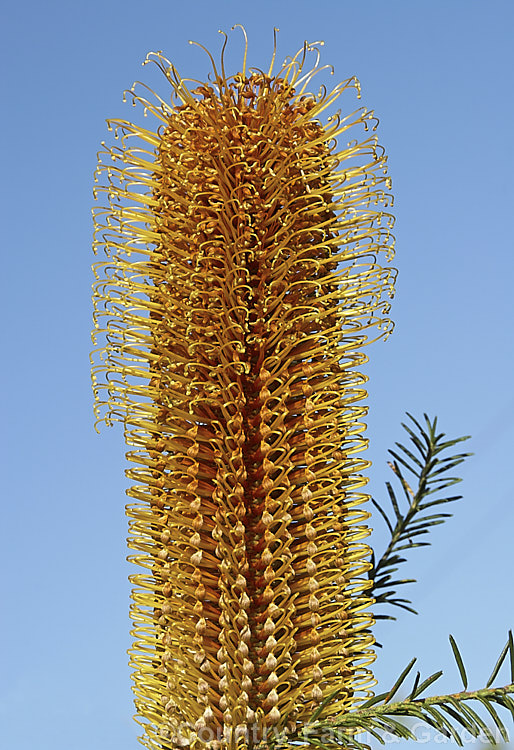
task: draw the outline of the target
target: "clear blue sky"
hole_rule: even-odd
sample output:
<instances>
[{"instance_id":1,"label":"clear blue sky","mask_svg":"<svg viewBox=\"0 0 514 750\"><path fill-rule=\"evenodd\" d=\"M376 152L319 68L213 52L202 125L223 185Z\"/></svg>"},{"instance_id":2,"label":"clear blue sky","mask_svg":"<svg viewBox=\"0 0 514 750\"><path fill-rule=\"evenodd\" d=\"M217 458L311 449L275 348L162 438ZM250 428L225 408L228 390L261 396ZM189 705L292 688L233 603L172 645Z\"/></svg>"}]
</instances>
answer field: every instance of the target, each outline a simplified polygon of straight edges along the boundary
<instances>
[{"instance_id":1,"label":"clear blue sky","mask_svg":"<svg viewBox=\"0 0 514 750\"><path fill-rule=\"evenodd\" d=\"M232 2L112 1L67 2L31 0L4 8L2 80L2 238L4 247L3 422L5 429L3 484L0 746L14 750L131 750L137 746L126 654L129 638L123 441L120 429L94 433L88 367L90 316L92 175L107 116L131 118L132 110L120 100L122 91L147 73L139 66L148 50L162 49L185 76L202 77L209 71L206 56L186 43L192 37L215 51L220 46L218 31L242 22L249 35L251 63L266 66L271 56L273 26L279 26L279 57L293 53L307 40L325 39L323 60L334 65L338 80L356 74L362 82L364 103L380 117L380 140L387 148L396 201L398 287L393 312L397 327L392 337L369 348L371 490L382 498L387 448L400 438L403 411L438 413L441 426L450 436L471 433L474 456L463 468L462 500L453 519L433 533L433 548L413 552L410 571L420 582L411 592L420 614L378 626L377 635L384 646L377 659L376 675L389 684L415 654L424 672L446 669L442 690L459 689L446 634L455 634L469 668L471 687L484 683L514 621L512 589L512 541L514 525L512 343L513 215L513 51L514 4L510 1L441 0ZM380 519L376 519L378 553L384 538ZM234 35L234 56L241 40Z\"/></svg>"}]
</instances>

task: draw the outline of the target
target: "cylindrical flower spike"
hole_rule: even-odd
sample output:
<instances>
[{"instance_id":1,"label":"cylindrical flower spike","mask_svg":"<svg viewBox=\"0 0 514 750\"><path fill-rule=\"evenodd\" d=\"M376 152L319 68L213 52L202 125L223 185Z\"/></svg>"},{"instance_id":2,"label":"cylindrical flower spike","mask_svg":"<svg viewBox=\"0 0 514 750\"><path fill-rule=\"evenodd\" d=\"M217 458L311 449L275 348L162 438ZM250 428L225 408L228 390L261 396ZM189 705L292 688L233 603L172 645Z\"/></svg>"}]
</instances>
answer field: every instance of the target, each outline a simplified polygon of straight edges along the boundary
<instances>
[{"instance_id":1,"label":"cylindrical flower spike","mask_svg":"<svg viewBox=\"0 0 514 750\"><path fill-rule=\"evenodd\" d=\"M373 114L365 109L321 123L320 116L345 90L359 87L354 78L316 96L305 92L319 66L306 71L305 56L317 45L307 45L277 73L245 70L229 78L215 67L213 81L191 90L160 52L149 56L162 70L171 86L171 102L146 100L133 88L133 99L158 118L155 132L121 120L109 122L120 144L105 151L112 161L97 168L109 206L95 209L96 246L104 248L109 260L96 265L95 325L105 338L92 372L100 419L124 421L131 464L130 547L138 553L131 558L146 571L132 576L135 643L131 652L137 711L146 731L142 743L151 748L240 746L261 739L270 729L290 727L307 720L323 699L340 687L339 696L324 709L329 716L346 711L371 688L372 640L366 574L369 569L363 470L365 377L357 371L366 358L362 351L372 325L389 328L387 294L391 294L394 273L376 264L378 253L393 254L386 160L373 132L340 148L336 141L373 124Z\"/></svg>"}]
</instances>

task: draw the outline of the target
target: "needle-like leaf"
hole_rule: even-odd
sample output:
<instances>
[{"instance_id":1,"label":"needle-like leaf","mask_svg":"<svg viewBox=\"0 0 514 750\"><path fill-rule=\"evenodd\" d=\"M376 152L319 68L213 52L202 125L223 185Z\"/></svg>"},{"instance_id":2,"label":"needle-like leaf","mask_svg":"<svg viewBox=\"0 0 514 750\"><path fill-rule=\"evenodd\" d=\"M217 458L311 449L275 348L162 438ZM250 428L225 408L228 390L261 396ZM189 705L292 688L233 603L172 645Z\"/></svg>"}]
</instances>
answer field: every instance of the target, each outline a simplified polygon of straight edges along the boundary
<instances>
[{"instance_id":1,"label":"needle-like leaf","mask_svg":"<svg viewBox=\"0 0 514 750\"><path fill-rule=\"evenodd\" d=\"M424 680L414 692L414 698L416 698L422 694L428 687L436 681L443 675L443 671L438 671L429 677Z\"/></svg>"},{"instance_id":2,"label":"needle-like leaf","mask_svg":"<svg viewBox=\"0 0 514 750\"><path fill-rule=\"evenodd\" d=\"M323 700L313 713L310 719L310 722L315 722L321 714L324 708L336 698L345 686L341 686L341 687L337 689L325 697Z\"/></svg>"},{"instance_id":3,"label":"needle-like leaf","mask_svg":"<svg viewBox=\"0 0 514 750\"><path fill-rule=\"evenodd\" d=\"M514 641L513 634L512 630L509 630L509 641L510 661L511 683L514 683Z\"/></svg>"},{"instance_id":4,"label":"needle-like leaf","mask_svg":"<svg viewBox=\"0 0 514 750\"><path fill-rule=\"evenodd\" d=\"M420 679L420 673L421 672L417 671L415 679L409 696L409 700L413 700L415 698L419 683Z\"/></svg>"},{"instance_id":5,"label":"needle-like leaf","mask_svg":"<svg viewBox=\"0 0 514 750\"><path fill-rule=\"evenodd\" d=\"M450 633L449 638L452 649L459 671L463 684L464 690L466 690L468 685L468 681L467 676L462 658L456 642L452 635Z\"/></svg>"},{"instance_id":6,"label":"needle-like leaf","mask_svg":"<svg viewBox=\"0 0 514 750\"><path fill-rule=\"evenodd\" d=\"M497 661L489 679L486 684L486 687L490 687L494 681L504 661L507 654L510 650L510 645L508 640L499 657Z\"/></svg>"},{"instance_id":7,"label":"needle-like leaf","mask_svg":"<svg viewBox=\"0 0 514 750\"><path fill-rule=\"evenodd\" d=\"M387 704L394 696L403 683L405 679L410 672L416 661L416 658L413 658L402 672L387 695L384 701Z\"/></svg>"}]
</instances>

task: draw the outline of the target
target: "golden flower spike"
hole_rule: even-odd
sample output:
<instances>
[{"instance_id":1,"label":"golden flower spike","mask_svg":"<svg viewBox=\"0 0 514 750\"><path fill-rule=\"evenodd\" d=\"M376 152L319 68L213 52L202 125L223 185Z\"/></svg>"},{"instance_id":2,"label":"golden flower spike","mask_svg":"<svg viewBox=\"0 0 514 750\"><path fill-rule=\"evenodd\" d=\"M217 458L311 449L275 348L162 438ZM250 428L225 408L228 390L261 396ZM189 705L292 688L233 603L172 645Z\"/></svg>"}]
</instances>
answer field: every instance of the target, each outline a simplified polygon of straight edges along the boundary
<instances>
[{"instance_id":1,"label":"golden flower spike","mask_svg":"<svg viewBox=\"0 0 514 750\"><path fill-rule=\"evenodd\" d=\"M130 97L157 118L154 131L117 119L108 123L120 145L104 149L110 161L96 170L109 205L95 209L95 248L104 248L109 260L95 265L95 325L105 339L92 367L98 419L124 422L134 503L129 506L131 559L145 570L133 576L134 645L131 651L137 711L146 732L141 742L150 748L231 748L255 744L270 731L299 726L337 688L339 696L322 710L330 718L370 695L373 654L366 572L370 569L362 472L369 464L357 455L364 449L365 377L356 370L367 360L361 350L373 325L389 330L387 294L391 295L394 273L376 264L378 253L393 254L385 157L373 132L339 150L335 139L374 124L373 113L362 108L343 118L337 113L324 126L319 118L348 89L359 89L355 78L315 95L305 92L320 67L306 68L306 59L320 44L305 46L276 73L246 68L246 50L242 73L227 77L222 51L220 71L213 60L213 81L190 88L160 51L147 57L161 68L171 88L171 104L134 86Z\"/></svg>"}]
</instances>

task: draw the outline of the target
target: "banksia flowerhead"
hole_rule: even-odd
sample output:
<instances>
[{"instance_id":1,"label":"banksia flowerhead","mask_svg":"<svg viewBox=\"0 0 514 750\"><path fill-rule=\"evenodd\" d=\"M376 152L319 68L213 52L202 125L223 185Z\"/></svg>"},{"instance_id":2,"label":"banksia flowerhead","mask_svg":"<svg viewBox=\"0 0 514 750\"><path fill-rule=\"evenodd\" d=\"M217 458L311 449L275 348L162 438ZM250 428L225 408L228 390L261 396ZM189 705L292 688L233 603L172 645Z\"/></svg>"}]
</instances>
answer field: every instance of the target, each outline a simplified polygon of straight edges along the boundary
<instances>
[{"instance_id":1,"label":"banksia flowerhead","mask_svg":"<svg viewBox=\"0 0 514 750\"><path fill-rule=\"evenodd\" d=\"M306 71L305 58L318 45L307 45L277 73L245 68L231 78L214 64L213 80L191 89L159 52L148 57L160 67L170 86L170 101L145 99L135 87L132 98L158 119L155 131L120 120L109 122L120 144L104 151L114 161L97 169L110 205L95 209L96 246L104 248L109 260L96 265L96 326L106 338L93 370L100 418L124 422L131 466L130 545L143 572L133 575L134 646L131 653L138 715L145 727L144 745L153 748L190 746L233 747L258 741L272 728L291 728L306 720L327 696L340 687L339 697L325 709L328 716L344 712L369 693L373 657L367 574L370 569L362 475L364 376L357 371L367 357L361 351L372 325L388 330L386 294L392 291L393 273L377 265L377 254L392 250L385 159L373 132L340 148L335 140L373 122L373 114L362 108L345 118L335 113L324 126L320 118L342 93L359 85L354 78L316 95L305 92L319 66Z\"/></svg>"}]
</instances>

